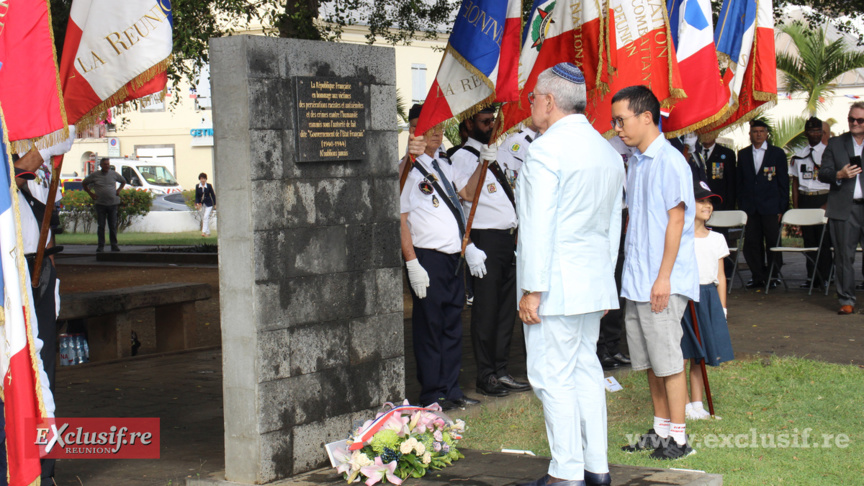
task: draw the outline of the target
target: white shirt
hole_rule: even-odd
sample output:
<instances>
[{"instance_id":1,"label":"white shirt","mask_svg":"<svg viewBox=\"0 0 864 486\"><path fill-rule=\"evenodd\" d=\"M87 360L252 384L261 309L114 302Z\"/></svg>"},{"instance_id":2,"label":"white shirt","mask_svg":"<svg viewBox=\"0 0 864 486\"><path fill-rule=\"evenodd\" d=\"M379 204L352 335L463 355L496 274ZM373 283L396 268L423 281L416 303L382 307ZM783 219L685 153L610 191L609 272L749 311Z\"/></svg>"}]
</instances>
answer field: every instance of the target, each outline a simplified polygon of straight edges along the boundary
<instances>
[{"instance_id":1,"label":"white shirt","mask_svg":"<svg viewBox=\"0 0 864 486\"><path fill-rule=\"evenodd\" d=\"M860 174L856 176L853 197L853 199L859 199L864 198L864 194L863 196L860 182ZM860 145L856 142L854 136L852 139L853 143L854 155L861 157L862 153L862 148L864 148L864 142Z\"/></svg>"},{"instance_id":2,"label":"white shirt","mask_svg":"<svg viewBox=\"0 0 864 486\"><path fill-rule=\"evenodd\" d=\"M486 175L479 199L472 226L473 229L506 229L515 228L518 223L515 209L500 184L491 170L487 169ZM479 158L467 150L460 149L451 156L456 180L453 181L459 191L466 185L479 164ZM470 137L464 146L471 147L480 152L482 148L482 143ZM463 201L463 209L467 219L472 206L472 201Z\"/></svg>"},{"instance_id":3,"label":"white shirt","mask_svg":"<svg viewBox=\"0 0 864 486\"><path fill-rule=\"evenodd\" d=\"M20 210L22 235L25 253L36 253L41 229L36 218L33 213L28 202L20 192L18 193ZM27 187L34 198L44 204L47 200L50 187L51 175L50 169L45 163L40 168L35 171L36 176L35 180L27 181ZM63 196L58 188L55 198L55 202L60 200ZM46 248L51 238L50 229L46 241Z\"/></svg>"},{"instance_id":4,"label":"white shirt","mask_svg":"<svg viewBox=\"0 0 864 486\"><path fill-rule=\"evenodd\" d=\"M718 285L719 260L729 255L728 245L724 237L719 233L711 231L706 238L695 237L695 250L697 263L699 274L699 284L704 285L711 284Z\"/></svg>"},{"instance_id":5,"label":"white shirt","mask_svg":"<svg viewBox=\"0 0 864 486\"><path fill-rule=\"evenodd\" d=\"M537 133L529 128L523 128L523 129L508 136L501 145L498 151L497 160L502 169L514 171L518 177L518 172L527 157L530 144L539 136Z\"/></svg>"},{"instance_id":6,"label":"white shirt","mask_svg":"<svg viewBox=\"0 0 864 486\"><path fill-rule=\"evenodd\" d=\"M830 185L819 181L818 178L818 170L815 166L821 166L821 162L824 151L827 147L825 144L819 143L817 145L804 147L796 152L790 160L790 166L789 175L792 177L797 177L799 181L799 190L806 192L814 192L830 189Z\"/></svg>"},{"instance_id":7,"label":"white shirt","mask_svg":"<svg viewBox=\"0 0 864 486\"><path fill-rule=\"evenodd\" d=\"M761 168L765 154L767 151L767 142L763 142L762 146L759 148L752 146L754 162L755 173L758 174Z\"/></svg>"},{"instance_id":8,"label":"white shirt","mask_svg":"<svg viewBox=\"0 0 864 486\"><path fill-rule=\"evenodd\" d=\"M461 252L461 240L457 221L445 201L448 195L439 193L423 176L417 168L412 168L407 177L405 186L400 199L401 213L408 213L408 219L407 223L412 236L413 247L435 250L443 253L452 254ZM417 158L415 163L422 165L430 175L435 177L439 185L443 189L443 183L432 165L432 158L425 154L421 154ZM438 162L442 172L452 183L453 179L453 167L443 158L439 158Z\"/></svg>"},{"instance_id":9,"label":"white shirt","mask_svg":"<svg viewBox=\"0 0 864 486\"><path fill-rule=\"evenodd\" d=\"M706 162L706 164L708 160L713 152L713 150L716 146L718 144L714 143L709 147L703 147L703 156Z\"/></svg>"}]
</instances>

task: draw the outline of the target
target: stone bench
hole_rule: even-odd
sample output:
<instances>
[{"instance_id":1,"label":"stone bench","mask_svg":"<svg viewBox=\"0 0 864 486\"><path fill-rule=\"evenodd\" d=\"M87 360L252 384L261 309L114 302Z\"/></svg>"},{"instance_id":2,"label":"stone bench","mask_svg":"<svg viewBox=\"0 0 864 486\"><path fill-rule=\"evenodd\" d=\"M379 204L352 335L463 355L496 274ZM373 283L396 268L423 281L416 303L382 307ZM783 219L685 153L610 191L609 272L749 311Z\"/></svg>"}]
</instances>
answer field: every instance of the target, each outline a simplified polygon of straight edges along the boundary
<instances>
[{"instance_id":1,"label":"stone bench","mask_svg":"<svg viewBox=\"0 0 864 486\"><path fill-rule=\"evenodd\" d=\"M61 308L58 320L84 319L87 326L91 362L131 356L130 334L132 329L128 313L133 310L155 308L156 349L161 352L186 349L192 347L196 332L196 301L209 299L211 295L210 285L201 283L167 283L61 295Z\"/></svg>"}]
</instances>

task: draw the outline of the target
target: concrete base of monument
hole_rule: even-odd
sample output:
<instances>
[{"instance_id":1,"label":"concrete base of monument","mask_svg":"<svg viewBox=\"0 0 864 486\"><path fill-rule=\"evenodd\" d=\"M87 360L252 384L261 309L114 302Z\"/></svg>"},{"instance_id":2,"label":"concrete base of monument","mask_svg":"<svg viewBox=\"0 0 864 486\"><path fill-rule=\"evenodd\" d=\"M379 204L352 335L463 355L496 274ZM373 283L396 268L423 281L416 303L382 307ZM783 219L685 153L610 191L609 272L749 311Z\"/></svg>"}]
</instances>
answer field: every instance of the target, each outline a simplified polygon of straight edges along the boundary
<instances>
[{"instance_id":1,"label":"concrete base of monument","mask_svg":"<svg viewBox=\"0 0 864 486\"><path fill-rule=\"evenodd\" d=\"M406 480L405 486L443 486L447 485L470 486L504 486L533 481L547 473L549 458L469 450L463 450L465 458L442 470L429 472L424 478ZM722 475L694 471L639 467L614 464L610 466L613 486L640 486L655 485L678 486L719 486L723 484ZM341 486L346 484L341 475L331 468L325 468L268 484L275 486ZM208 478L187 478L186 486L231 486L241 484L224 480L223 473L218 473ZM385 486L390 483L380 483Z\"/></svg>"}]
</instances>

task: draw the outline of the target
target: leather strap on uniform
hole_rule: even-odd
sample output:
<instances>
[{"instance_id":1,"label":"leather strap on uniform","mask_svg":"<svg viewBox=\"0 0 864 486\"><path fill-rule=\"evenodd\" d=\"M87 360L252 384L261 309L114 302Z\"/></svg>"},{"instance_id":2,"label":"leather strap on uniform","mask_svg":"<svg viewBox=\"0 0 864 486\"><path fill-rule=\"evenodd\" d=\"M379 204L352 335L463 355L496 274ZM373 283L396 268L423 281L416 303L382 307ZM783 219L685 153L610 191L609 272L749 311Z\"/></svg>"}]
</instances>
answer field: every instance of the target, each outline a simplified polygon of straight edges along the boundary
<instances>
[{"instance_id":1,"label":"leather strap on uniform","mask_svg":"<svg viewBox=\"0 0 864 486\"><path fill-rule=\"evenodd\" d=\"M497 161L494 161L489 164L489 168L501 186L507 197L510 201L515 211L516 208L515 197L511 187L509 183L506 179L506 177Z\"/></svg>"},{"instance_id":2,"label":"leather strap on uniform","mask_svg":"<svg viewBox=\"0 0 864 486\"><path fill-rule=\"evenodd\" d=\"M437 178L431 177L427 170L419 163L415 163L412 167L417 169L442 197L445 203L450 210L457 222L460 234L460 239L465 235L465 225L460 212L453 204L447 194L437 182Z\"/></svg>"}]
</instances>

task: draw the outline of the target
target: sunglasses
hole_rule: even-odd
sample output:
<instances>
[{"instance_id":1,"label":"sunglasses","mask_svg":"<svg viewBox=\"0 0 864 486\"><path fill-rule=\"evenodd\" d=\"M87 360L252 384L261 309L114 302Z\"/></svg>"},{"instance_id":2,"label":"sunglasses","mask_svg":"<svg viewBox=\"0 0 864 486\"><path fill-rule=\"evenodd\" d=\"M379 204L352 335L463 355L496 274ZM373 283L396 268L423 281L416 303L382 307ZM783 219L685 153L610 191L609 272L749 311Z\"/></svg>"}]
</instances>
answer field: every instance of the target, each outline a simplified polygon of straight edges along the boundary
<instances>
[{"instance_id":1,"label":"sunglasses","mask_svg":"<svg viewBox=\"0 0 864 486\"><path fill-rule=\"evenodd\" d=\"M850 126L851 125L856 124L860 125L864 125L864 118L862 118L848 117L847 120Z\"/></svg>"}]
</instances>

